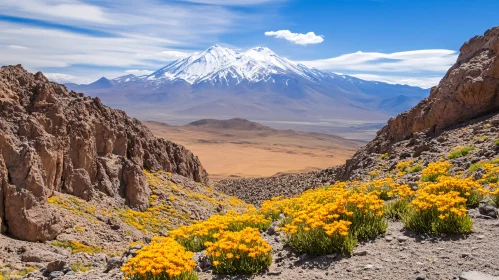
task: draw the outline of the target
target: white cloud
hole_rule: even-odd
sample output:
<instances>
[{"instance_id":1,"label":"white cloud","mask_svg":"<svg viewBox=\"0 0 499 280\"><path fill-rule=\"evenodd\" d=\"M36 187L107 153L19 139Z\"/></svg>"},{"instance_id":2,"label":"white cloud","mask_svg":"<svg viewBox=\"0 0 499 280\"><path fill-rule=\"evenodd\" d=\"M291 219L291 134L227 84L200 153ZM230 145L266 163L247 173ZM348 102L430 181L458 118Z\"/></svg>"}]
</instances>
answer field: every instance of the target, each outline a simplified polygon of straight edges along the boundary
<instances>
[{"instance_id":1,"label":"white cloud","mask_svg":"<svg viewBox=\"0 0 499 280\"><path fill-rule=\"evenodd\" d=\"M30 71L42 71L51 73L53 78L63 82L90 83L102 76L110 78L122 76L127 69L157 69L174 60L184 58L193 52L218 41L220 35L244 27L252 28L256 23L263 24L259 20L263 15L254 13L248 14L240 10L218 5L194 5L177 1L145 0L139 1L129 0L0 0L0 10L2 15L27 18L49 22L57 27L0 21L0 65L10 65L21 64ZM260 0L242 0L246 5ZM231 1L222 3L229 5Z\"/></svg>"},{"instance_id":2,"label":"white cloud","mask_svg":"<svg viewBox=\"0 0 499 280\"><path fill-rule=\"evenodd\" d=\"M130 70L126 70L125 73L128 74L132 74L136 76L148 75L153 73L155 71L145 70L132 69Z\"/></svg>"},{"instance_id":3,"label":"white cloud","mask_svg":"<svg viewBox=\"0 0 499 280\"><path fill-rule=\"evenodd\" d=\"M296 44L302 45L315 44L322 43L324 40L324 36L320 35L317 35L313 32L309 32L305 34L299 33L294 33L288 30L280 30L278 31L272 31L264 32L265 36L273 36L273 37L287 40Z\"/></svg>"},{"instance_id":4,"label":"white cloud","mask_svg":"<svg viewBox=\"0 0 499 280\"><path fill-rule=\"evenodd\" d=\"M148 56L146 55L141 55L140 57L144 59L155 59L165 61L172 61L185 58L191 55L193 53L188 52L169 50L165 51L163 51Z\"/></svg>"},{"instance_id":5,"label":"white cloud","mask_svg":"<svg viewBox=\"0 0 499 280\"><path fill-rule=\"evenodd\" d=\"M75 76L67 74L61 73L44 73L44 75L50 80L59 83L77 83L79 80L79 78Z\"/></svg>"},{"instance_id":6,"label":"white cloud","mask_svg":"<svg viewBox=\"0 0 499 280\"><path fill-rule=\"evenodd\" d=\"M417 72L424 71L445 72L448 68L454 64L457 58L457 52L452 50L438 49L430 49L428 50L419 50L389 53L367 52L359 52L342 55L334 58L298 62L307 66L325 70L351 71L376 72Z\"/></svg>"},{"instance_id":7,"label":"white cloud","mask_svg":"<svg viewBox=\"0 0 499 280\"><path fill-rule=\"evenodd\" d=\"M437 85L439 81L444 75L447 70L454 64L458 56L458 52L452 50L440 49L428 49L426 50L416 50L390 53L370 52L358 52L346 54L331 58L307 61L298 61L297 63L323 70L346 73L351 76L366 80L379 81L394 84L404 84L427 88Z\"/></svg>"},{"instance_id":8,"label":"white cloud","mask_svg":"<svg viewBox=\"0 0 499 280\"><path fill-rule=\"evenodd\" d=\"M440 80L448 69L456 62L458 52L452 50L438 49L430 49L426 50L416 50L390 53L370 52L358 52L346 54L331 58L305 61L297 61L309 67L313 67L318 69L344 73L364 80L385 82L392 84L403 84L427 88L437 85Z\"/></svg>"},{"instance_id":9,"label":"white cloud","mask_svg":"<svg viewBox=\"0 0 499 280\"><path fill-rule=\"evenodd\" d=\"M383 75L367 74L351 74L350 76L356 77L360 79L371 81L376 81L383 82L391 84L399 84L415 86L425 88L430 88L434 86L438 85L443 76L429 77L420 77L398 76Z\"/></svg>"},{"instance_id":10,"label":"white cloud","mask_svg":"<svg viewBox=\"0 0 499 280\"><path fill-rule=\"evenodd\" d=\"M22 11L25 15L35 15L78 20L100 23L112 23L113 21L106 16L102 8L97 6L83 3L79 1L71 0L21 0L23 1L15 0L3 0L0 6L7 10L7 11L12 10Z\"/></svg>"},{"instance_id":11,"label":"white cloud","mask_svg":"<svg viewBox=\"0 0 499 280\"><path fill-rule=\"evenodd\" d=\"M23 50L28 49L27 47L23 46L13 45L9 45L8 48L12 49Z\"/></svg>"}]
</instances>

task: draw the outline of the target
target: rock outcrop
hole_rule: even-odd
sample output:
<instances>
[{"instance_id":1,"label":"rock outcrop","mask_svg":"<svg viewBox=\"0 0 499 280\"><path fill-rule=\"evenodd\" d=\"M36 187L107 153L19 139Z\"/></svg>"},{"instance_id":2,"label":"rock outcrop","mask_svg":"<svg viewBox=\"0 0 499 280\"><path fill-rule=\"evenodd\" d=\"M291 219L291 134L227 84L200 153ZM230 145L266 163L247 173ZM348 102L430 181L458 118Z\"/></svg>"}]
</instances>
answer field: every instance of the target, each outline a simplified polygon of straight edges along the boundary
<instances>
[{"instance_id":1,"label":"rock outcrop","mask_svg":"<svg viewBox=\"0 0 499 280\"><path fill-rule=\"evenodd\" d=\"M30 241L42 241L54 239L63 227L56 210L45 202L55 191L71 194L86 200L92 199L97 192L122 199L132 208L142 210L148 207L149 189L143 170L162 170L172 172L203 183L208 182L208 176L197 157L180 145L161 139L157 139L138 120L127 117L124 112L104 106L98 98L93 99L72 91L68 92L65 86L50 82L40 72L33 75L19 65L0 68L0 218L2 233L6 233L15 238Z\"/></svg>"},{"instance_id":2,"label":"rock outcrop","mask_svg":"<svg viewBox=\"0 0 499 280\"><path fill-rule=\"evenodd\" d=\"M367 151L372 152L383 153L388 151L391 145L398 141L412 137L416 133L423 133L434 135L451 126L489 113L499 109L499 26L485 32L483 36L475 36L462 46L457 61L448 71L437 87L431 89L430 96L422 101L416 106L410 110L401 114L395 118L389 120L388 124L379 131L376 138L367 145Z\"/></svg>"}]
</instances>

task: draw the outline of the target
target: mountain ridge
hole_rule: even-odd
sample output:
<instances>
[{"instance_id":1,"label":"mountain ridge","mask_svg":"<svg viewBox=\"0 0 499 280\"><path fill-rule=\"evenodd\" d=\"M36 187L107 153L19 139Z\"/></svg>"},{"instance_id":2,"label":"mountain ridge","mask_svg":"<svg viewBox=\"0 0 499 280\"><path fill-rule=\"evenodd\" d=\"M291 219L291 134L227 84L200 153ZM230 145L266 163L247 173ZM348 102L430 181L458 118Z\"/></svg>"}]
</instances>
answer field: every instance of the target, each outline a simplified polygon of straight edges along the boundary
<instances>
[{"instance_id":1,"label":"mountain ridge","mask_svg":"<svg viewBox=\"0 0 499 280\"><path fill-rule=\"evenodd\" d=\"M191 119L212 118L217 119L239 117L247 119L261 119L283 121L302 119L313 122L317 122L323 119L340 118L369 121L378 120L383 122L393 115L411 108L428 94L428 89L369 81L307 67L280 56L267 47L257 47L241 52L215 45L202 52L195 53L188 57L174 61L150 74L142 76L127 75L108 80L110 83L96 82L86 85L66 84L69 89L100 97L104 103L130 112L139 119L151 119L149 115L161 116L165 111L174 116L192 116ZM384 104L401 95L405 97L397 102L391 102L389 107ZM138 106L147 106L147 113L142 109L137 109ZM157 121L168 122L168 120L158 117Z\"/></svg>"}]
</instances>

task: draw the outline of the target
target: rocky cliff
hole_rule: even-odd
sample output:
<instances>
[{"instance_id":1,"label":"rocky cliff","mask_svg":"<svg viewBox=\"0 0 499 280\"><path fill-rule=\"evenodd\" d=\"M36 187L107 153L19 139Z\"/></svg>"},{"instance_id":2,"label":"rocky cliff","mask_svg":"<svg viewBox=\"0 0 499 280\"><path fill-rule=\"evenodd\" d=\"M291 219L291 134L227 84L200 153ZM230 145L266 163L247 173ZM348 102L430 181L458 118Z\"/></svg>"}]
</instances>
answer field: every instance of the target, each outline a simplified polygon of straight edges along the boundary
<instances>
[{"instance_id":1,"label":"rocky cliff","mask_svg":"<svg viewBox=\"0 0 499 280\"><path fill-rule=\"evenodd\" d=\"M121 199L132 208L142 210L148 207L149 189L143 170L162 170L172 172L203 183L208 182L208 176L197 157L180 145L161 139L157 139L138 120L127 117L124 112L104 106L98 98L93 99L66 89L63 85L50 82L41 73L31 74L18 65L0 68L0 219L2 231L15 238L30 241L43 241L55 238L63 227L57 211L47 204L47 199L56 191L73 195L89 201L98 194L103 194Z\"/></svg>"},{"instance_id":2,"label":"rocky cliff","mask_svg":"<svg viewBox=\"0 0 499 280\"><path fill-rule=\"evenodd\" d=\"M420 102L417 106L393 119L389 120L388 124L379 131L376 138L368 144L367 149L371 152L383 153L388 151L392 144L398 141L412 137L416 133L422 132L429 135L435 135L453 125L499 110L499 26L485 32L484 36L475 36L462 46L457 61L448 71L437 87L432 88L429 97Z\"/></svg>"}]
</instances>

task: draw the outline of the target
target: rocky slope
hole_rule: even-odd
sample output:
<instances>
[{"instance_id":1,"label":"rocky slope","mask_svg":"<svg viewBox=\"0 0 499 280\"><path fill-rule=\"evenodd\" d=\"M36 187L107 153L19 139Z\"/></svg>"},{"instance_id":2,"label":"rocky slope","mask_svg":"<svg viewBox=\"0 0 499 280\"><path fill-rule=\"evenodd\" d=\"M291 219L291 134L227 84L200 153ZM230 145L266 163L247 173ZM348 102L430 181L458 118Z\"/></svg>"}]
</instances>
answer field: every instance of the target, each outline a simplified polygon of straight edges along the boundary
<instances>
[{"instance_id":1,"label":"rocky slope","mask_svg":"<svg viewBox=\"0 0 499 280\"><path fill-rule=\"evenodd\" d=\"M0 68L0 163L0 217L2 232L18 239L30 241L43 241L53 239L64 230L65 224L58 211L47 203L47 198L58 192L70 194L85 200L91 200L103 194L123 201L132 208L143 210L149 206L150 189L143 171L145 169L153 171L162 170L176 173L202 183L207 183L208 177L197 157L180 145L164 140L155 138L139 121L128 117L124 112L111 109L103 105L98 98L93 99L72 91L68 92L64 86L49 82L42 73L30 74L19 65Z\"/></svg>"},{"instance_id":2,"label":"rocky slope","mask_svg":"<svg viewBox=\"0 0 499 280\"><path fill-rule=\"evenodd\" d=\"M445 156L457 146L476 146L472 158L463 163L463 169L482 158L490 158L498 155L498 149L492 142L498 138L497 127L499 120L499 26L485 32L484 36L476 36L462 46L456 64L450 69L437 87L432 88L430 96L412 109L390 120L387 125L380 130L374 140L361 149L344 165L335 167L318 172L278 176L267 178L232 180L221 181L217 186L219 190L257 204L266 199L279 195L290 196L298 194L307 189L327 184L339 180L345 180L368 174L372 169L393 169L398 160L411 158L416 161L428 162ZM486 137L488 141L475 142Z\"/></svg>"}]
</instances>

